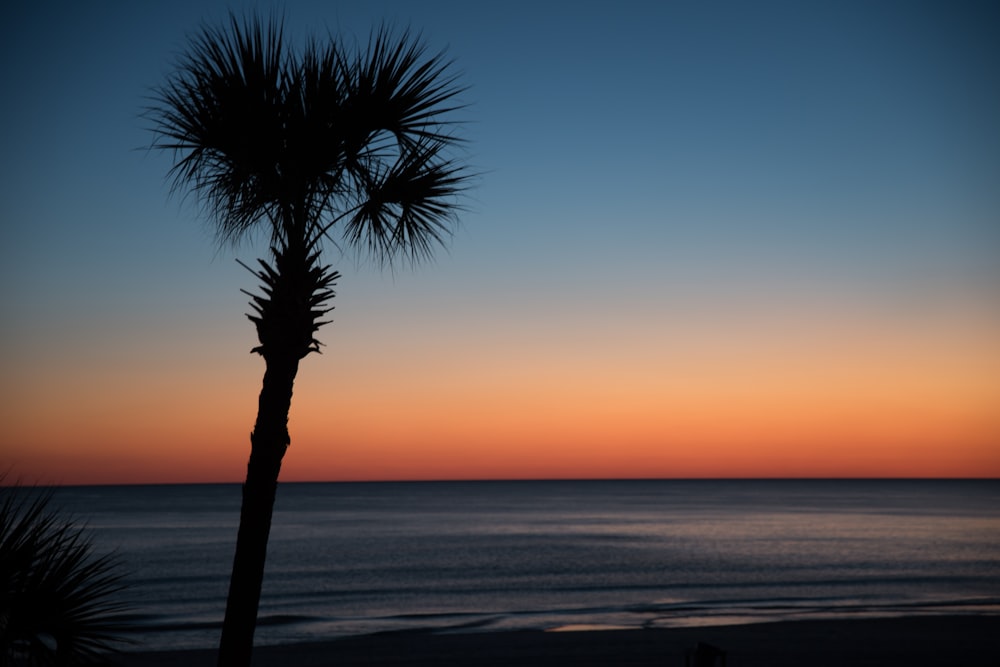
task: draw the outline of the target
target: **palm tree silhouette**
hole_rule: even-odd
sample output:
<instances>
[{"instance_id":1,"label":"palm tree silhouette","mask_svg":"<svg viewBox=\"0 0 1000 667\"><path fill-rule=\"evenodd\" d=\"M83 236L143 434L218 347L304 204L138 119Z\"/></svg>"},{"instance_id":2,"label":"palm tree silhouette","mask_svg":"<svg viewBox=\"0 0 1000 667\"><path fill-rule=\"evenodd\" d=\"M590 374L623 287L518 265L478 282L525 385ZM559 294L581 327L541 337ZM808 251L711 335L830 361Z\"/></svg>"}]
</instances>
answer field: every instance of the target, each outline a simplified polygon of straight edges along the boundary
<instances>
[{"instance_id":1,"label":"palm tree silhouette","mask_svg":"<svg viewBox=\"0 0 1000 667\"><path fill-rule=\"evenodd\" d=\"M422 42L408 31L397 34L383 26L372 33L366 48L347 48L331 38L326 44L314 39L297 51L287 44L281 19L231 16L223 27L206 27L193 39L174 73L154 93L147 114L153 123L153 147L172 151L175 161L170 173L175 188L195 194L215 223L220 243L236 242L261 227L270 237L270 255L251 270L261 282L261 294L250 294L259 345L252 350L262 356L266 365L253 432L234 563L219 653L219 665L249 665L274 500L282 458L290 441L286 422L299 361L320 347L315 333L324 323L339 273L321 260L324 241L336 243L332 234L386 264L423 259L449 235L458 210L456 199L472 177L454 156L456 96L462 91L442 54L428 55Z\"/></svg>"}]
</instances>

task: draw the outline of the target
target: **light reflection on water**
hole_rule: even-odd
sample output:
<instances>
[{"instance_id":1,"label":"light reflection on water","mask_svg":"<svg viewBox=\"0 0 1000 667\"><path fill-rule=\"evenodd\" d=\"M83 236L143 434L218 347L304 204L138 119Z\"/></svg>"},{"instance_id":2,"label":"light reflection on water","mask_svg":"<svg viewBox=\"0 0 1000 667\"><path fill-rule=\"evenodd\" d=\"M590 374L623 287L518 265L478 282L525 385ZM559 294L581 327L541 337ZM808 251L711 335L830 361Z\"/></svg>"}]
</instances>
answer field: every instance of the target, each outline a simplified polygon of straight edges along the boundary
<instances>
[{"instance_id":1,"label":"light reflection on water","mask_svg":"<svg viewBox=\"0 0 1000 667\"><path fill-rule=\"evenodd\" d=\"M920 613L932 611L996 612L1000 591L1000 482L990 481L639 481L631 482L529 482L398 484L287 484L279 488L258 635L263 643L400 629L503 629L598 625L627 626L725 623L809 616ZM56 497L91 525L99 549L117 549L130 572L131 594L146 626L144 646L213 646L224 606L240 499L239 485L65 488Z\"/></svg>"}]
</instances>

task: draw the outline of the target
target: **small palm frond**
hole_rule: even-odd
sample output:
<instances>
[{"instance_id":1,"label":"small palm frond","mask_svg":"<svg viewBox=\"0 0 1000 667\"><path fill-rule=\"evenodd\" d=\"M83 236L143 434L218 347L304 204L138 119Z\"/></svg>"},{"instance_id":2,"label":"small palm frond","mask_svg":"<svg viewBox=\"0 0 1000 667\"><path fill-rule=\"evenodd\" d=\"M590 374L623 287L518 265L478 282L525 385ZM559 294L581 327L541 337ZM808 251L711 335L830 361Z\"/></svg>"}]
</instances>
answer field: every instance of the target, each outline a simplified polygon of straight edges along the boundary
<instances>
[{"instance_id":1,"label":"small palm frond","mask_svg":"<svg viewBox=\"0 0 1000 667\"><path fill-rule=\"evenodd\" d=\"M51 493L28 494L19 487L0 488L3 497L0 507L0 663L15 660L37 665L62 664L88 664L101 662L106 654L125 642L119 635L127 629L121 618L126 606L116 598L124 588L116 559L111 555L95 556L90 542L72 520L63 518L49 508Z\"/></svg>"}]
</instances>

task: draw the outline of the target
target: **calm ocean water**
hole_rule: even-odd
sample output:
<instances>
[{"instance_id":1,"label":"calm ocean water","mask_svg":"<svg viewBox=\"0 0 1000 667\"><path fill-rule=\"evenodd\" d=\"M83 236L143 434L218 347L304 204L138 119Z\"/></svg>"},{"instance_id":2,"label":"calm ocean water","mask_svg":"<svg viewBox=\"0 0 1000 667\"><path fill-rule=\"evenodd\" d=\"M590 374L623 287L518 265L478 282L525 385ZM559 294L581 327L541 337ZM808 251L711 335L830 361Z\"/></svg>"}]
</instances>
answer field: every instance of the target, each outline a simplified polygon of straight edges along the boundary
<instances>
[{"instance_id":1,"label":"calm ocean water","mask_svg":"<svg viewBox=\"0 0 1000 667\"><path fill-rule=\"evenodd\" d=\"M284 484L279 488L257 635L259 645L395 630L491 630L585 626L667 626L802 618L941 613L1000 614L1000 481L643 481ZM88 523L98 550L117 550L127 568L139 649L215 646L225 603L240 502L239 485L58 488L55 501Z\"/></svg>"}]
</instances>

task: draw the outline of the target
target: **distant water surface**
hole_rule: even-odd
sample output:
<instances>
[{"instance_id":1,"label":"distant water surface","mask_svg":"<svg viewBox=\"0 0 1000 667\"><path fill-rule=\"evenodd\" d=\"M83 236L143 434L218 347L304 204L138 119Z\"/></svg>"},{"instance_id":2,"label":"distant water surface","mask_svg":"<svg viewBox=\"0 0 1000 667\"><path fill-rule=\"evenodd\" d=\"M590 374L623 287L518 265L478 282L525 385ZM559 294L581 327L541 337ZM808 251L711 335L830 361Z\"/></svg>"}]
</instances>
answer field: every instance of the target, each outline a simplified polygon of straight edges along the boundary
<instances>
[{"instance_id":1,"label":"distant water surface","mask_svg":"<svg viewBox=\"0 0 1000 667\"><path fill-rule=\"evenodd\" d=\"M651 627L804 618L941 613L1000 614L1000 480L729 480L721 481L590 481L288 484L279 487L257 634L258 645L396 630L460 631L587 626ZM227 590L240 504L240 485L181 485L171 486L65 487L56 490L56 501L89 524L98 550L117 550L127 568L139 649L212 647L217 643Z\"/></svg>"}]
</instances>

